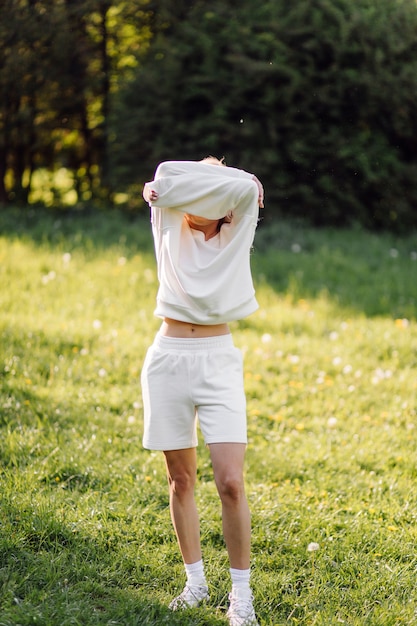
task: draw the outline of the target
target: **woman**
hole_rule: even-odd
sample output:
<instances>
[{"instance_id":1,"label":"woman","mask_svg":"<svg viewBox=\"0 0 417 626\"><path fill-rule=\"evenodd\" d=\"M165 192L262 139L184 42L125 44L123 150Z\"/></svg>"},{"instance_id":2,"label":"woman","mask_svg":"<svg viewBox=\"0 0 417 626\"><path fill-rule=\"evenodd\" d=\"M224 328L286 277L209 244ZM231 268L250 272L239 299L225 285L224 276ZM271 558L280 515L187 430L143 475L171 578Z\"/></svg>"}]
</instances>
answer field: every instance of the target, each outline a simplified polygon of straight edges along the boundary
<instances>
[{"instance_id":1,"label":"woman","mask_svg":"<svg viewBox=\"0 0 417 626\"><path fill-rule=\"evenodd\" d=\"M259 206L263 207L263 188L258 179L247 172L226 166L219 160L210 157L199 162L182 161L166 162L159 165L153 181L145 185L143 195L151 207L151 217L158 271L159 286L155 315L164 320L154 342L147 353L142 373L142 388L144 403L144 448L164 451L170 492L170 512L185 567L187 579L184 591L169 604L173 610L197 606L209 598L201 551L199 521L194 495L197 465L196 453L197 439L196 424L197 416L205 442L209 447L215 482L221 500L223 531L229 557L232 586L228 618L231 626L257 625L250 583L250 514L244 488L243 470L246 445L246 403L243 385L242 353L233 345L228 322L247 316L258 309L250 269L250 252L258 219Z\"/></svg>"}]
</instances>

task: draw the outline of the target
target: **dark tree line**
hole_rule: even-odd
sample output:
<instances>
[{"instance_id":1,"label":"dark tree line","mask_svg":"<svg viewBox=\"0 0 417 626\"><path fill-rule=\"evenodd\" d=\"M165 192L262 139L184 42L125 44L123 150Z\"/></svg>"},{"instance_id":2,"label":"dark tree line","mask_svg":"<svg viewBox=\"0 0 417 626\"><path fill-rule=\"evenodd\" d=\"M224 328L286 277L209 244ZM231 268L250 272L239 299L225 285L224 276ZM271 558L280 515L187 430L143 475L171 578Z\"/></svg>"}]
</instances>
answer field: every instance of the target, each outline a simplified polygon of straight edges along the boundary
<instances>
[{"instance_id":1,"label":"dark tree line","mask_svg":"<svg viewBox=\"0 0 417 626\"><path fill-rule=\"evenodd\" d=\"M142 10L147 1L115 2L111 0L3 0L0 7L0 202L28 202L34 172L42 168L52 173L63 166L73 174L73 183L79 199L84 201L96 197L106 197L110 192L108 161L112 93L119 88L119 77L128 78L129 56L135 59L131 63L134 67L149 36L147 13Z\"/></svg>"},{"instance_id":2,"label":"dark tree line","mask_svg":"<svg viewBox=\"0 0 417 626\"><path fill-rule=\"evenodd\" d=\"M209 154L226 157L227 163L256 171L265 184L269 209L275 215L307 216L313 223L340 225L355 222L371 227L404 229L417 226L417 6L414 0L270 0L256 3L251 0L134 0L127 2L101 0L5 0L0 8L0 40L3 52L0 61L0 201L27 201L35 170L54 171L63 166L71 173L78 201L101 200L111 201L123 194L128 205L141 207L140 189L160 160L174 158L201 158Z\"/></svg>"}]
</instances>

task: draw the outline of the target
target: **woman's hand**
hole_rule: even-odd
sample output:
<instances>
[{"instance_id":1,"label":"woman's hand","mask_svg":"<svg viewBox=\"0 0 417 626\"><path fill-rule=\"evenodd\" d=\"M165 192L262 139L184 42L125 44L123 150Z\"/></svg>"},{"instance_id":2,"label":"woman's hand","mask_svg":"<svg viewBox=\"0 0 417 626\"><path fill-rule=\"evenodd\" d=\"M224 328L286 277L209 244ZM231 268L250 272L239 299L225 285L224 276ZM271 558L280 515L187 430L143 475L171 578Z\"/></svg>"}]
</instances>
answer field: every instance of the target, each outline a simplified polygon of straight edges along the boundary
<instances>
[{"instance_id":1,"label":"woman's hand","mask_svg":"<svg viewBox=\"0 0 417 626\"><path fill-rule=\"evenodd\" d=\"M157 200L158 198L158 193L150 187L151 183L147 183L144 185L143 192L143 197L147 203L151 204Z\"/></svg>"},{"instance_id":2,"label":"woman's hand","mask_svg":"<svg viewBox=\"0 0 417 626\"><path fill-rule=\"evenodd\" d=\"M252 178L254 180L258 187L259 196L258 197L258 204L260 208L264 208L264 189L262 184L259 180L254 174Z\"/></svg>"}]
</instances>

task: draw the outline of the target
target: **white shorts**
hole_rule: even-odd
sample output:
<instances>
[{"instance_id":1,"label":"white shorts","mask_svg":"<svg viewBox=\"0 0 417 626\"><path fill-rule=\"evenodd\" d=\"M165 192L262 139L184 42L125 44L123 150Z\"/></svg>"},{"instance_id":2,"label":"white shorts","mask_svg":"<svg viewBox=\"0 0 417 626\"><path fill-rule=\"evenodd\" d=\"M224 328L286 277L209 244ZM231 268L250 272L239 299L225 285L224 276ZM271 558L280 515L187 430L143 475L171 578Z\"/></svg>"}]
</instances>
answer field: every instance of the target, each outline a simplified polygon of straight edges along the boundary
<instances>
[{"instance_id":1,"label":"white shorts","mask_svg":"<svg viewBox=\"0 0 417 626\"><path fill-rule=\"evenodd\" d=\"M184 449L197 446L197 417L206 444L219 443L247 443L246 402L243 384L243 361L241 351L233 345L232 335L226 335L204 338L172 338L157 334L154 342L147 352L141 376L142 391L144 407L144 427L143 444L145 448L153 450L171 450Z\"/></svg>"}]
</instances>

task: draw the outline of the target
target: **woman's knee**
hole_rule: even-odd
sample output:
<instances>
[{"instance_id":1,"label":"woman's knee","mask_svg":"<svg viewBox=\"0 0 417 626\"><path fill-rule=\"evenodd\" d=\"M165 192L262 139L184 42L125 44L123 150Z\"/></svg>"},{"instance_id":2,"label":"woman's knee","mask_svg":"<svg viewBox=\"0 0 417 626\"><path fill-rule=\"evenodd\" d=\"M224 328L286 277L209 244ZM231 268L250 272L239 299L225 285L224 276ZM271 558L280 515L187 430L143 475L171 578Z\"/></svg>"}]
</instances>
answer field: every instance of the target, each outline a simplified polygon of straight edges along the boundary
<instances>
[{"instance_id":1,"label":"woman's knee","mask_svg":"<svg viewBox=\"0 0 417 626\"><path fill-rule=\"evenodd\" d=\"M196 474L195 451L183 451L179 452L165 452L166 462L167 474L171 492L179 497L185 496L193 492L194 490L196 479Z\"/></svg>"},{"instance_id":2,"label":"woman's knee","mask_svg":"<svg viewBox=\"0 0 417 626\"><path fill-rule=\"evenodd\" d=\"M218 491L221 499L224 503L236 503L241 501L245 497L245 493L243 477L230 474L226 474L218 479L217 484Z\"/></svg>"},{"instance_id":3,"label":"woman's knee","mask_svg":"<svg viewBox=\"0 0 417 626\"><path fill-rule=\"evenodd\" d=\"M194 471L187 467L178 466L173 469L168 469L168 480L171 492L180 498L184 497L194 492L196 477Z\"/></svg>"},{"instance_id":4,"label":"woman's knee","mask_svg":"<svg viewBox=\"0 0 417 626\"><path fill-rule=\"evenodd\" d=\"M195 480L193 476L186 472L177 472L174 476L170 476L169 479L170 487L173 493L180 497L187 495L194 492Z\"/></svg>"}]
</instances>

